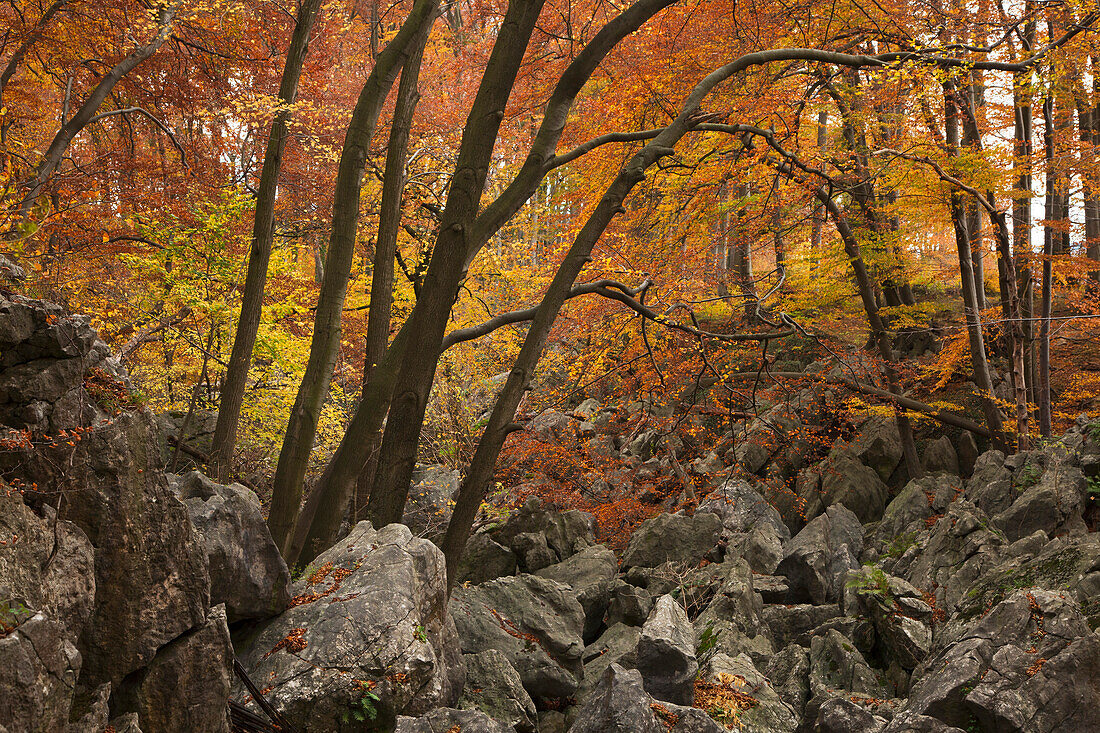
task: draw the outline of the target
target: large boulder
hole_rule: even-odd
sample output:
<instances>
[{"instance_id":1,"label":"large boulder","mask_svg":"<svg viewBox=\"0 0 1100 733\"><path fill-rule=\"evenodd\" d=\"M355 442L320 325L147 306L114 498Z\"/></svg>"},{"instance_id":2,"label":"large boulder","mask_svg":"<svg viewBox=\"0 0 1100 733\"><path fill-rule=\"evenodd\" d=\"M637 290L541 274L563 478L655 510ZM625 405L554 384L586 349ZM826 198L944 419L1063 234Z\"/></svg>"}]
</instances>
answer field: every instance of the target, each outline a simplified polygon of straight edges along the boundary
<instances>
[{"instance_id":1,"label":"large boulder","mask_svg":"<svg viewBox=\"0 0 1100 733\"><path fill-rule=\"evenodd\" d=\"M596 524L592 515L577 510L559 511L544 504L536 498L531 498L502 524L487 533L496 543L513 551L516 555L520 571L533 572L566 559L584 548L595 544Z\"/></svg>"},{"instance_id":2,"label":"large boulder","mask_svg":"<svg viewBox=\"0 0 1100 733\"><path fill-rule=\"evenodd\" d=\"M863 529L858 518L846 507L838 504L829 507L824 514L814 519L784 546L784 556L775 573L787 577L789 586L787 603L802 603L811 602L818 605L838 599L843 591L843 581L848 571L859 566L858 560L863 547Z\"/></svg>"},{"instance_id":3,"label":"large boulder","mask_svg":"<svg viewBox=\"0 0 1100 733\"><path fill-rule=\"evenodd\" d=\"M176 493L184 503L206 554L211 577L210 604L225 604L229 623L244 619L270 617L285 609L289 600L290 574L280 552L272 539L261 511L260 501L252 491L239 484L221 485L197 471L192 471L181 478L175 486Z\"/></svg>"},{"instance_id":4,"label":"large boulder","mask_svg":"<svg viewBox=\"0 0 1100 733\"><path fill-rule=\"evenodd\" d=\"M790 538L790 531L777 510L745 480L737 479L726 482L708 495L700 504L695 514L706 512L714 513L721 519L723 532L727 543L727 555L732 554L745 558L754 570L765 573L772 573L782 556L782 544Z\"/></svg>"},{"instance_id":5,"label":"large boulder","mask_svg":"<svg viewBox=\"0 0 1100 733\"><path fill-rule=\"evenodd\" d=\"M17 466L24 482L37 484L37 490L24 495L35 506L59 505L59 517L78 526L92 543L95 560L95 606L78 645L85 662L79 684L88 691L107 681L114 683L148 663L159 647L205 622L210 581L204 552L192 528L186 507L174 496L159 466L152 415L146 410L126 411L88 431L73 446L51 441L25 453L19 451L0 454L0 462L5 468Z\"/></svg>"},{"instance_id":6,"label":"large boulder","mask_svg":"<svg viewBox=\"0 0 1100 733\"><path fill-rule=\"evenodd\" d=\"M806 517L815 517L830 506L840 504L848 508L864 523L875 521L882 517L889 494L889 489L874 469L862 463L851 448L833 451L827 460L818 467L817 471L820 475L820 483L802 497L806 502L805 511Z\"/></svg>"},{"instance_id":7,"label":"large boulder","mask_svg":"<svg viewBox=\"0 0 1100 733\"><path fill-rule=\"evenodd\" d=\"M625 669L617 664L610 664L599 680L594 691L578 709L570 733L721 733L725 730L699 709L654 701L645 691L642 676L638 671Z\"/></svg>"},{"instance_id":8,"label":"large boulder","mask_svg":"<svg viewBox=\"0 0 1100 733\"><path fill-rule=\"evenodd\" d=\"M455 583L476 585L496 578L515 574L517 568L517 560L515 552L495 541L488 532L476 532L468 540L456 572Z\"/></svg>"},{"instance_id":9,"label":"large boulder","mask_svg":"<svg viewBox=\"0 0 1100 733\"><path fill-rule=\"evenodd\" d=\"M882 674L871 668L866 659L852 641L836 629L830 629L812 639L810 649L810 668L809 681L811 696L820 700L847 694L879 699L888 698L888 689Z\"/></svg>"},{"instance_id":10,"label":"large boulder","mask_svg":"<svg viewBox=\"0 0 1100 733\"><path fill-rule=\"evenodd\" d=\"M698 668L695 651L693 627L681 605L669 595L664 595L657 600L649 617L641 630L634 662L635 666L642 674L645 690L656 699L681 705L691 705L693 698L693 684Z\"/></svg>"},{"instance_id":11,"label":"large boulder","mask_svg":"<svg viewBox=\"0 0 1100 733\"><path fill-rule=\"evenodd\" d=\"M462 691L464 672L455 626L447 611L445 565L442 553L433 543L414 537L406 526L393 524L376 530L367 522L359 522L347 537L314 560L304 577L293 585L291 607L278 617L264 623L238 645L238 656L251 677L268 690L267 699L301 730L359 731L355 719L347 714L367 705L374 710L379 726L393 725L398 714L419 715L436 707L454 705Z\"/></svg>"},{"instance_id":12,"label":"large boulder","mask_svg":"<svg viewBox=\"0 0 1100 733\"><path fill-rule=\"evenodd\" d=\"M690 516L683 514L660 514L645 521L633 532L623 556L621 565L623 572L633 567L654 568L666 562L696 564L714 550L721 537L722 521L715 513L707 511Z\"/></svg>"},{"instance_id":13,"label":"large boulder","mask_svg":"<svg viewBox=\"0 0 1100 733\"><path fill-rule=\"evenodd\" d=\"M857 460L875 471L883 482L888 482L901 461L903 455L901 441L896 420L892 415L871 415L859 426L847 446L834 447L833 452L840 450L849 450Z\"/></svg>"},{"instance_id":14,"label":"large boulder","mask_svg":"<svg viewBox=\"0 0 1100 733\"><path fill-rule=\"evenodd\" d=\"M1082 516L1086 498L1086 479L1080 468L1061 449L1052 448L1044 470L1033 463L1027 463L1014 474L1014 483L1019 493L1009 507L993 515L993 524L1004 532L1010 542L1040 530L1044 531L1050 536L1068 533L1082 534L1087 530ZM1033 473L1016 477L1031 468Z\"/></svg>"},{"instance_id":15,"label":"large boulder","mask_svg":"<svg viewBox=\"0 0 1100 733\"><path fill-rule=\"evenodd\" d=\"M112 713L136 712L141 728L148 731L201 731L205 733L229 733L227 708L233 675L232 663L233 657L224 607L220 605L212 609L205 624L162 647L147 666L122 681L113 695Z\"/></svg>"},{"instance_id":16,"label":"large boulder","mask_svg":"<svg viewBox=\"0 0 1100 733\"><path fill-rule=\"evenodd\" d=\"M66 630L41 612L34 612L21 606L12 607L5 601L0 603L0 729L12 733L51 733L65 730L68 722L74 689L81 665L81 656L75 647L66 637Z\"/></svg>"},{"instance_id":17,"label":"large boulder","mask_svg":"<svg viewBox=\"0 0 1100 733\"><path fill-rule=\"evenodd\" d=\"M517 733L534 733L538 730L536 709L534 702L524 689L518 673L505 655L493 648L479 653L463 655L466 665L466 684L458 705L462 709L480 710L494 720L504 723Z\"/></svg>"},{"instance_id":18,"label":"large boulder","mask_svg":"<svg viewBox=\"0 0 1100 733\"><path fill-rule=\"evenodd\" d=\"M933 717L948 725L969 729L1038 733L1100 730L1100 637L1089 629L1074 600L1052 591L1018 591L1002 601L918 669L906 708L908 712Z\"/></svg>"},{"instance_id":19,"label":"large boulder","mask_svg":"<svg viewBox=\"0 0 1100 733\"><path fill-rule=\"evenodd\" d=\"M525 689L536 702L556 701L574 695L581 677L582 667L584 612L573 591L562 583L532 575L523 574L487 582L477 586L455 588L449 604L464 652L472 654L493 648L503 653L519 674Z\"/></svg>"},{"instance_id":20,"label":"large boulder","mask_svg":"<svg viewBox=\"0 0 1100 733\"><path fill-rule=\"evenodd\" d=\"M697 648L724 651L732 656L745 652L756 661L770 655L773 651L767 627L763 619L763 604L759 594L754 590L754 576L746 561L739 559L734 559L719 566L723 571L722 581L710 602L694 621Z\"/></svg>"},{"instance_id":21,"label":"large boulder","mask_svg":"<svg viewBox=\"0 0 1100 733\"><path fill-rule=\"evenodd\" d=\"M595 640L603 626L604 617L610 600L610 592L617 573L617 561L613 552L604 545L593 545L559 563L539 570L535 574L567 585L573 589L585 613L585 622L582 636L586 643Z\"/></svg>"},{"instance_id":22,"label":"large boulder","mask_svg":"<svg viewBox=\"0 0 1100 733\"><path fill-rule=\"evenodd\" d=\"M959 499L949 505L946 514L936 520L931 530L924 532L917 545L910 549L894 564L892 572L908 581L918 588L934 590L937 608L950 614L977 579L998 563L1002 549L1007 543L1003 534L990 524L988 517L978 508L965 499Z\"/></svg>"},{"instance_id":23,"label":"large boulder","mask_svg":"<svg viewBox=\"0 0 1100 733\"><path fill-rule=\"evenodd\" d=\"M749 733L794 733L798 726L798 718L775 690L767 677L759 672L747 655L743 654L733 657L720 652L711 658L702 672L701 678L712 688L725 684L731 684L744 695L752 700L752 704L740 711L738 716L739 730Z\"/></svg>"},{"instance_id":24,"label":"large boulder","mask_svg":"<svg viewBox=\"0 0 1100 733\"><path fill-rule=\"evenodd\" d=\"M51 621L59 625L65 637L73 644L77 643L92 612L95 587L93 549L86 535L72 522L58 519L52 507L43 506L46 517L40 517L24 504L19 492L0 482L0 537L18 539L0 543L0 603L17 604L43 612Z\"/></svg>"}]
</instances>

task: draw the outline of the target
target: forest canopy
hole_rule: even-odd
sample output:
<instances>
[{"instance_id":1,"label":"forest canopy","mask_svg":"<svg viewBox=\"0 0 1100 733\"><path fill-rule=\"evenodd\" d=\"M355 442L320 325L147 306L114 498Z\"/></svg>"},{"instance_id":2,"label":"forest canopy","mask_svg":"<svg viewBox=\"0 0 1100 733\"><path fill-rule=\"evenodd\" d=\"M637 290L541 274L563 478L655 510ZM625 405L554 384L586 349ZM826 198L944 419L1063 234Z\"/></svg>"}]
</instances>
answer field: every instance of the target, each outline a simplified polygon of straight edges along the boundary
<instances>
[{"instance_id":1,"label":"forest canopy","mask_svg":"<svg viewBox=\"0 0 1100 733\"><path fill-rule=\"evenodd\" d=\"M238 478L261 490L274 539L291 565L310 559L332 542L346 513L384 523L400 520L417 460L453 465L464 473L443 548L453 569L505 452L519 449L508 436L533 415L599 394L662 402L699 394L694 407L734 422L755 416L759 393L793 379L820 379L896 419L910 477L922 473L913 433L932 420L1007 451L1026 450L1096 405L1100 388L1097 318L1100 313L1100 12L1087 0L819 2L700 0L296 0L5 0L0 3L0 214L5 288L89 314L155 412L217 416L206 451L179 440L177 448L222 480ZM824 362L816 377L803 372L795 355L807 350Z\"/></svg>"}]
</instances>

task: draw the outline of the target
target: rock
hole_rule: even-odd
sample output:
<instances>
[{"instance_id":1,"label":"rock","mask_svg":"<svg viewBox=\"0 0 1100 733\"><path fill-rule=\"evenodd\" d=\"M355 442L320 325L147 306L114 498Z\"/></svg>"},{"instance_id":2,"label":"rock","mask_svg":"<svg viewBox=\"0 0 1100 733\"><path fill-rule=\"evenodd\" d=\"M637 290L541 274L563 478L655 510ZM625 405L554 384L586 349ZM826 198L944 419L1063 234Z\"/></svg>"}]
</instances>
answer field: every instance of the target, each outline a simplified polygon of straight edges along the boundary
<instances>
[{"instance_id":1,"label":"rock","mask_svg":"<svg viewBox=\"0 0 1100 733\"><path fill-rule=\"evenodd\" d=\"M0 727L12 733L49 733L66 730L75 684L81 668L81 656L74 645L67 639L65 628L42 613L19 607L13 608L6 599L0 607Z\"/></svg>"},{"instance_id":2,"label":"rock","mask_svg":"<svg viewBox=\"0 0 1100 733\"><path fill-rule=\"evenodd\" d=\"M820 487L814 492L803 497L806 501L806 517L815 517L830 506L841 504L849 509L863 522L877 521L883 514L889 494L889 489L874 469L863 464L851 449L833 451L828 459L819 466L821 478Z\"/></svg>"},{"instance_id":3,"label":"rock","mask_svg":"<svg viewBox=\"0 0 1100 733\"><path fill-rule=\"evenodd\" d=\"M464 651L469 653L495 649L503 653L519 674L527 691L536 702L556 700L572 696L579 684L582 668L584 612L571 589L564 584L532 575L521 575L498 579L468 588L460 587L453 591L450 606Z\"/></svg>"},{"instance_id":4,"label":"rock","mask_svg":"<svg viewBox=\"0 0 1100 733\"><path fill-rule=\"evenodd\" d=\"M946 514L936 522L924 541L913 551L905 568L895 568L895 572L918 588L935 589L936 607L950 614L978 578L997 564L1000 550L1006 543L1003 534L991 526L983 512L965 499L959 499L950 505Z\"/></svg>"},{"instance_id":5,"label":"rock","mask_svg":"<svg viewBox=\"0 0 1100 733\"><path fill-rule=\"evenodd\" d=\"M122 681L112 697L112 711L137 713L142 729L152 731L200 731L212 733L229 733L227 708L233 675L232 667L233 651L228 632L225 607L220 605L211 610L204 625L174 640L159 650L149 665Z\"/></svg>"},{"instance_id":6,"label":"rock","mask_svg":"<svg viewBox=\"0 0 1100 733\"><path fill-rule=\"evenodd\" d=\"M593 692L580 707L570 733L663 733L666 729L657 719L650 705L650 698L644 690L642 675L636 670L628 670L614 663L607 667Z\"/></svg>"},{"instance_id":7,"label":"rock","mask_svg":"<svg viewBox=\"0 0 1100 733\"><path fill-rule=\"evenodd\" d=\"M637 646L635 666L642 674L645 690L656 699L681 705L691 705L694 695L693 684L698 667L695 655L693 628L680 604L668 594L658 598L649 617L643 627Z\"/></svg>"},{"instance_id":8,"label":"rock","mask_svg":"<svg viewBox=\"0 0 1100 733\"><path fill-rule=\"evenodd\" d=\"M585 622L582 636L586 643L595 640L601 629L610 598L611 587L617 573L617 561L613 552L604 545L594 545L583 550L561 562L537 571L536 575L563 583L573 589L585 613Z\"/></svg>"},{"instance_id":9,"label":"rock","mask_svg":"<svg viewBox=\"0 0 1100 733\"><path fill-rule=\"evenodd\" d=\"M827 700L820 705L814 729L818 733L879 733L887 723L885 719L874 715L852 701L845 698L838 697Z\"/></svg>"},{"instance_id":10,"label":"rock","mask_svg":"<svg viewBox=\"0 0 1100 733\"><path fill-rule=\"evenodd\" d=\"M777 510L746 481L739 479L727 481L709 494L699 506L696 513L709 512L719 516L728 542L728 550L746 559L754 570L767 573L773 572L781 556L782 543L790 539L790 531Z\"/></svg>"},{"instance_id":11,"label":"rock","mask_svg":"<svg viewBox=\"0 0 1100 733\"><path fill-rule=\"evenodd\" d=\"M706 608L695 620L697 648L709 648L721 650L733 656L743 652L748 653L756 662L759 657L769 656L773 650L762 614L763 605L759 595L754 590L754 577L745 560L735 559L723 564L724 578L721 585Z\"/></svg>"},{"instance_id":12,"label":"rock","mask_svg":"<svg viewBox=\"0 0 1100 733\"><path fill-rule=\"evenodd\" d=\"M536 416L528 422L525 429L544 442L565 445L574 437L574 419L562 413L549 409Z\"/></svg>"},{"instance_id":13,"label":"rock","mask_svg":"<svg viewBox=\"0 0 1100 733\"><path fill-rule=\"evenodd\" d=\"M954 636L962 632L958 625L967 626L1015 591L1036 588L1070 595L1076 599L1090 627L1094 629L1100 625L1100 536L1093 533L1082 537L1065 537L1046 542L1038 553L1021 557L1011 557L1006 549L1006 559L984 573L966 592L957 605L956 612L948 621L948 629Z\"/></svg>"},{"instance_id":14,"label":"rock","mask_svg":"<svg viewBox=\"0 0 1100 733\"><path fill-rule=\"evenodd\" d=\"M578 709L575 721L569 731L575 733L720 733L725 730L698 709L678 706L670 703L657 703L644 691L641 673L636 670L627 670L617 664L611 664L599 680L594 691Z\"/></svg>"},{"instance_id":15,"label":"rock","mask_svg":"<svg viewBox=\"0 0 1100 733\"><path fill-rule=\"evenodd\" d=\"M857 560L863 548L863 529L857 517L843 505L833 505L821 516L815 518L800 532L784 545L784 556L775 573L787 577L789 584L788 603L800 603L811 602L818 605L838 599L842 592L843 580L849 570L859 566Z\"/></svg>"},{"instance_id":16,"label":"rock","mask_svg":"<svg viewBox=\"0 0 1100 733\"><path fill-rule=\"evenodd\" d=\"M979 455L979 451L976 440L971 433L967 431L962 431L959 436L955 446L959 461L961 475L968 476L973 472L976 461Z\"/></svg>"},{"instance_id":17,"label":"rock","mask_svg":"<svg viewBox=\"0 0 1100 733\"><path fill-rule=\"evenodd\" d=\"M512 539L511 547L517 558L519 567L526 572L533 573L556 563L559 558L549 547L544 534L532 532L518 534Z\"/></svg>"},{"instance_id":18,"label":"rock","mask_svg":"<svg viewBox=\"0 0 1100 733\"><path fill-rule=\"evenodd\" d=\"M641 626L648 617L653 605L653 597L647 589L638 587L619 579L615 579L610 589L608 607L605 620L608 628L618 622L631 626Z\"/></svg>"},{"instance_id":19,"label":"rock","mask_svg":"<svg viewBox=\"0 0 1100 733\"><path fill-rule=\"evenodd\" d=\"M109 700L111 692L111 683L104 683L87 695L84 700L78 701L69 714L69 724L66 733L97 733L106 729L108 725L114 725L117 732L125 731L129 733L141 733L136 713L129 714L110 720Z\"/></svg>"},{"instance_id":20,"label":"rock","mask_svg":"<svg viewBox=\"0 0 1100 733\"><path fill-rule=\"evenodd\" d=\"M869 666L866 660L850 639L834 629L830 630L812 639L810 649L810 670L809 681L811 694L815 698L826 698L846 693L881 699L889 697L883 679Z\"/></svg>"},{"instance_id":21,"label":"rock","mask_svg":"<svg viewBox=\"0 0 1100 733\"><path fill-rule=\"evenodd\" d=\"M962 492L962 480L957 476L944 473L927 473L923 477L911 480L888 505L873 533L874 539L885 553L898 556L907 549L906 542L918 532L927 528L924 521L935 514L942 514L950 503Z\"/></svg>"},{"instance_id":22,"label":"rock","mask_svg":"<svg viewBox=\"0 0 1100 733\"><path fill-rule=\"evenodd\" d=\"M601 407L599 401L593 398L587 398L572 411L574 415L584 420L590 420L600 411Z\"/></svg>"},{"instance_id":23,"label":"rock","mask_svg":"<svg viewBox=\"0 0 1100 733\"><path fill-rule=\"evenodd\" d=\"M953 443L950 437L945 435L928 444L921 458L922 467L928 473L943 472L960 476L959 460Z\"/></svg>"},{"instance_id":24,"label":"rock","mask_svg":"<svg viewBox=\"0 0 1100 733\"><path fill-rule=\"evenodd\" d=\"M643 522L632 535L623 556L621 567L624 572L633 567L654 568L666 562L696 564L710 553L718 543L722 526L718 515L708 512L699 512L690 517L682 514L660 514Z\"/></svg>"},{"instance_id":25,"label":"rock","mask_svg":"<svg viewBox=\"0 0 1100 733\"><path fill-rule=\"evenodd\" d=\"M459 472L443 466L418 466L413 475L413 482L409 489L408 496L401 523L406 525L417 536L439 542L446 530L453 508L453 496L460 486L461 478Z\"/></svg>"},{"instance_id":26,"label":"rock","mask_svg":"<svg viewBox=\"0 0 1100 733\"><path fill-rule=\"evenodd\" d=\"M805 647L809 646L813 630L831 620L843 615L838 605L834 603L821 605L799 604L769 605L763 609L763 620L777 646L784 647L790 644L797 644Z\"/></svg>"},{"instance_id":27,"label":"rock","mask_svg":"<svg viewBox=\"0 0 1100 733\"><path fill-rule=\"evenodd\" d=\"M496 578L515 574L517 567L516 556L511 550L497 543L486 532L479 532L472 535L467 543L456 573L456 584L468 583L476 585Z\"/></svg>"},{"instance_id":28,"label":"rock","mask_svg":"<svg viewBox=\"0 0 1100 733\"><path fill-rule=\"evenodd\" d=\"M984 512L991 516L1008 508L1018 495L1014 488L1012 471L1004 466L1005 456L1001 451L993 450L982 454L973 465L972 474L966 483L965 496Z\"/></svg>"},{"instance_id":29,"label":"rock","mask_svg":"<svg viewBox=\"0 0 1100 733\"><path fill-rule=\"evenodd\" d=\"M27 487L23 501L43 517L47 506L59 507L58 518L77 526L94 548L95 604L77 643L83 662L79 683L82 693L89 693L105 682L115 682L149 662L158 648L205 621L209 584L204 555L196 540L185 508L172 494L162 473L154 419L131 395L128 376L90 326L88 317L67 314L57 305L0 294L0 424L54 439L16 444L0 453L0 472Z\"/></svg>"},{"instance_id":30,"label":"rock","mask_svg":"<svg viewBox=\"0 0 1100 733\"><path fill-rule=\"evenodd\" d=\"M883 733L965 733L962 729L948 725L937 719L905 711L898 712L883 731Z\"/></svg>"},{"instance_id":31,"label":"rock","mask_svg":"<svg viewBox=\"0 0 1100 733\"><path fill-rule=\"evenodd\" d=\"M95 606L78 644L84 663L79 685L88 691L107 681L114 683L148 663L158 648L206 621L209 586L205 555L190 522L186 508L171 491L159 464L152 416L147 410L121 411L114 419L86 432L75 446L54 443L38 446L29 455L18 451L0 453L0 469L18 464L18 473L26 484L37 483L38 491L25 493L25 500L36 505L56 504L59 492L66 497L60 504L60 518L71 522L83 531L95 550Z\"/></svg>"},{"instance_id":32,"label":"rock","mask_svg":"<svg viewBox=\"0 0 1100 733\"><path fill-rule=\"evenodd\" d=\"M896 662L901 668L912 671L929 654L932 642L932 632L928 625L932 622L933 610L922 598L921 592L902 579L886 575L881 569L865 566L862 570L851 572L846 580L845 609L849 615L871 619L876 634L876 646L882 658Z\"/></svg>"},{"instance_id":33,"label":"rock","mask_svg":"<svg viewBox=\"0 0 1100 733\"><path fill-rule=\"evenodd\" d=\"M929 658L916 673L906 711L933 717L948 725L965 728L977 725L983 730L1040 732L1100 730L1100 636L1090 630L1075 603L1052 591L1014 592L933 657Z\"/></svg>"},{"instance_id":34,"label":"rock","mask_svg":"<svg viewBox=\"0 0 1100 733\"><path fill-rule=\"evenodd\" d=\"M379 725L392 724L398 714L420 715L435 707L454 705L462 691L464 674L457 634L447 610L444 555L433 543L413 537L406 526L393 524L376 531L368 522L359 522L347 537L315 559L311 570L293 585L291 607L278 617L262 624L238 645L238 656L251 678L269 690L267 699L301 730L357 731L355 720L346 721L348 711L363 706L365 684L373 684Z\"/></svg>"},{"instance_id":35,"label":"rock","mask_svg":"<svg viewBox=\"0 0 1100 733\"><path fill-rule=\"evenodd\" d=\"M585 700L602 678L604 673L613 662L627 669L633 669L636 665L637 646L641 636L640 628L619 623L609 626L597 640L586 647L583 654L584 674L576 696L578 700Z\"/></svg>"},{"instance_id":36,"label":"rock","mask_svg":"<svg viewBox=\"0 0 1100 733\"><path fill-rule=\"evenodd\" d=\"M459 709L478 710L518 733L534 733L538 730L536 709L534 703L523 687L521 679L504 654L493 648L479 653L463 655L466 665L466 685L458 704Z\"/></svg>"},{"instance_id":37,"label":"rock","mask_svg":"<svg viewBox=\"0 0 1100 733\"><path fill-rule=\"evenodd\" d=\"M223 485L216 483L197 471L192 471L181 478L174 489L185 505L206 554L211 579L210 604L225 604L229 623L248 618L266 618L281 612L289 601L290 574L280 552L272 539L261 511L260 501L252 491L239 484Z\"/></svg>"},{"instance_id":38,"label":"rock","mask_svg":"<svg viewBox=\"0 0 1100 733\"><path fill-rule=\"evenodd\" d=\"M993 524L1003 530L1010 542L1042 529L1050 536L1066 533L1083 533L1087 530L1082 518L1086 495L1086 479L1079 468L1070 464L1067 457L1059 455L1053 457L1034 485L1027 486L1018 479L1018 475L1034 464L1027 464L1013 477L1015 486L1023 491L1008 508L993 515Z\"/></svg>"},{"instance_id":39,"label":"rock","mask_svg":"<svg viewBox=\"0 0 1100 733\"><path fill-rule=\"evenodd\" d=\"M848 447L856 459L876 472L883 482L887 482L901 461L902 457L901 439L894 416L873 415L858 427L856 434L849 442ZM834 447L834 452L838 449Z\"/></svg>"},{"instance_id":40,"label":"rock","mask_svg":"<svg viewBox=\"0 0 1100 733\"><path fill-rule=\"evenodd\" d=\"M494 720L482 712L474 710L461 710L446 708L437 708L423 716L416 718L404 716L398 717L394 733L449 733L453 731L465 733L510 733L510 729L506 725Z\"/></svg>"},{"instance_id":41,"label":"rock","mask_svg":"<svg viewBox=\"0 0 1100 733\"><path fill-rule=\"evenodd\" d=\"M94 563L92 546L85 534L74 523L57 519L52 507L43 507L50 519L40 517L24 504L18 492L0 481L0 537L18 539L0 544L0 603L19 603L42 612L60 627L68 641L76 645L92 612L95 589Z\"/></svg>"},{"instance_id":42,"label":"rock","mask_svg":"<svg viewBox=\"0 0 1100 733\"><path fill-rule=\"evenodd\" d=\"M798 728L798 717L773 688L768 679L758 671L747 655L741 654L734 658L720 652L710 660L703 672L703 680L712 685L733 684L736 690L756 701L751 706L739 712L739 730L749 733L792 733Z\"/></svg>"},{"instance_id":43,"label":"rock","mask_svg":"<svg viewBox=\"0 0 1100 733\"><path fill-rule=\"evenodd\" d=\"M514 546L519 535L541 535L554 557L547 565L564 560L588 546L595 544L596 523L592 515L575 510L561 512L545 506L537 499L532 498L510 516L504 524L489 533L494 541L517 552L521 562L521 570L531 572L530 568L522 567L522 553ZM518 541L520 545L531 540L527 536Z\"/></svg>"},{"instance_id":44,"label":"rock","mask_svg":"<svg viewBox=\"0 0 1100 733\"><path fill-rule=\"evenodd\" d=\"M801 716L810 697L809 680L810 665L809 654L806 648L797 644L789 644L773 657L763 671L776 693L797 717Z\"/></svg>"}]
</instances>

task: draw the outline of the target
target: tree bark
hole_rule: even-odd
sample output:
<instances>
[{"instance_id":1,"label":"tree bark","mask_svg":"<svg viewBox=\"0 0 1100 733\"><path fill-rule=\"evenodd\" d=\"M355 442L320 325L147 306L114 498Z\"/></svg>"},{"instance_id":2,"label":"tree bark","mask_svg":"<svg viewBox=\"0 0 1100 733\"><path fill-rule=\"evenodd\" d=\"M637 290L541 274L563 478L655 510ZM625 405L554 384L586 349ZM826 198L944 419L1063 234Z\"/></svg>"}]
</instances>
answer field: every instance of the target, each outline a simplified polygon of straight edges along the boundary
<instances>
[{"instance_id":1,"label":"tree bark","mask_svg":"<svg viewBox=\"0 0 1100 733\"><path fill-rule=\"evenodd\" d=\"M1050 437L1052 429L1052 415L1050 387L1050 325L1052 306L1052 260L1058 235L1054 230L1052 222L1057 220L1060 207L1059 202L1058 179L1054 164L1054 140L1053 99L1049 91L1044 98L1042 107L1044 127L1044 154L1046 169L1045 217L1043 245L1041 308L1039 327L1038 387L1036 398L1039 414L1039 431L1044 438Z\"/></svg>"},{"instance_id":2,"label":"tree bark","mask_svg":"<svg viewBox=\"0 0 1100 733\"><path fill-rule=\"evenodd\" d=\"M359 211L360 187L368 146L387 95L422 29L435 19L440 0L417 0L398 33L379 54L353 112L342 150L335 187L331 234L324 267L324 276L315 313L310 355L290 416L276 468L268 524L277 545L285 552L300 506L304 477L313 446L320 410L328 391L339 343L342 311L354 253Z\"/></svg>"},{"instance_id":3,"label":"tree bark","mask_svg":"<svg viewBox=\"0 0 1100 733\"><path fill-rule=\"evenodd\" d=\"M257 194L253 232L239 318L229 361L222 384L218 416L210 452L212 470L219 481L225 482L231 474L239 421L250 365L261 318L264 291L273 243L275 224L274 210L282 159L288 137L289 110L283 109L276 112L269 135ZM304 0L300 6L281 80L279 98L282 105L289 106L295 102L302 69L308 50L309 38L321 0Z\"/></svg>"}]
</instances>

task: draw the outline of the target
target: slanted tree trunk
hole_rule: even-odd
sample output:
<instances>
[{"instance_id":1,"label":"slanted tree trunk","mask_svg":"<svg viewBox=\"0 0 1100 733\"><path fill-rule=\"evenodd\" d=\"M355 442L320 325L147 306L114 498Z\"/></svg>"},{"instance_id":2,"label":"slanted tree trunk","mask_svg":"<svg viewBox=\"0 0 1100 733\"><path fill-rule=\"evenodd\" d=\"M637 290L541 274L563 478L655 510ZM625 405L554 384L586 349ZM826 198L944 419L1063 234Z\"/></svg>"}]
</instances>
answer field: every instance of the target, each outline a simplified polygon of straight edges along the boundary
<instances>
[{"instance_id":1,"label":"slanted tree trunk","mask_svg":"<svg viewBox=\"0 0 1100 733\"><path fill-rule=\"evenodd\" d=\"M274 117L268 140L257 194L253 232L240 312L232 350L221 388L218 416L210 451L211 469L219 481L226 482L231 474L239 421L250 365L261 318L266 278L274 239L276 195L283 154L288 136L289 109L281 109ZM292 105L296 98L300 76L308 50L309 38L321 0L302 0L288 51L280 86L279 99L283 105Z\"/></svg>"},{"instance_id":2,"label":"slanted tree trunk","mask_svg":"<svg viewBox=\"0 0 1100 733\"><path fill-rule=\"evenodd\" d=\"M387 95L424 26L433 23L440 0L417 0L397 34L380 53L356 104L342 150L335 187L331 234L325 260L324 276L315 313L310 355L290 416L276 468L268 525L277 544L284 553L300 507L305 473L312 450L321 408L328 391L339 343L342 311L354 253L359 211L360 187L369 143Z\"/></svg>"},{"instance_id":3,"label":"slanted tree trunk","mask_svg":"<svg viewBox=\"0 0 1100 733\"><path fill-rule=\"evenodd\" d=\"M863 259L859 245L846 217L826 190L820 187L815 194L832 218L843 243L846 254L852 266L861 300L864 306L873 337L883 362L889 391L898 395L904 393L897 373L892 341L881 318L873 290L873 285ZM904 461L911 480L923 476L923 469L918 456L911 424L905 410L895 404L895 418L902 444Z\"/></svg>"}]
</instances>

